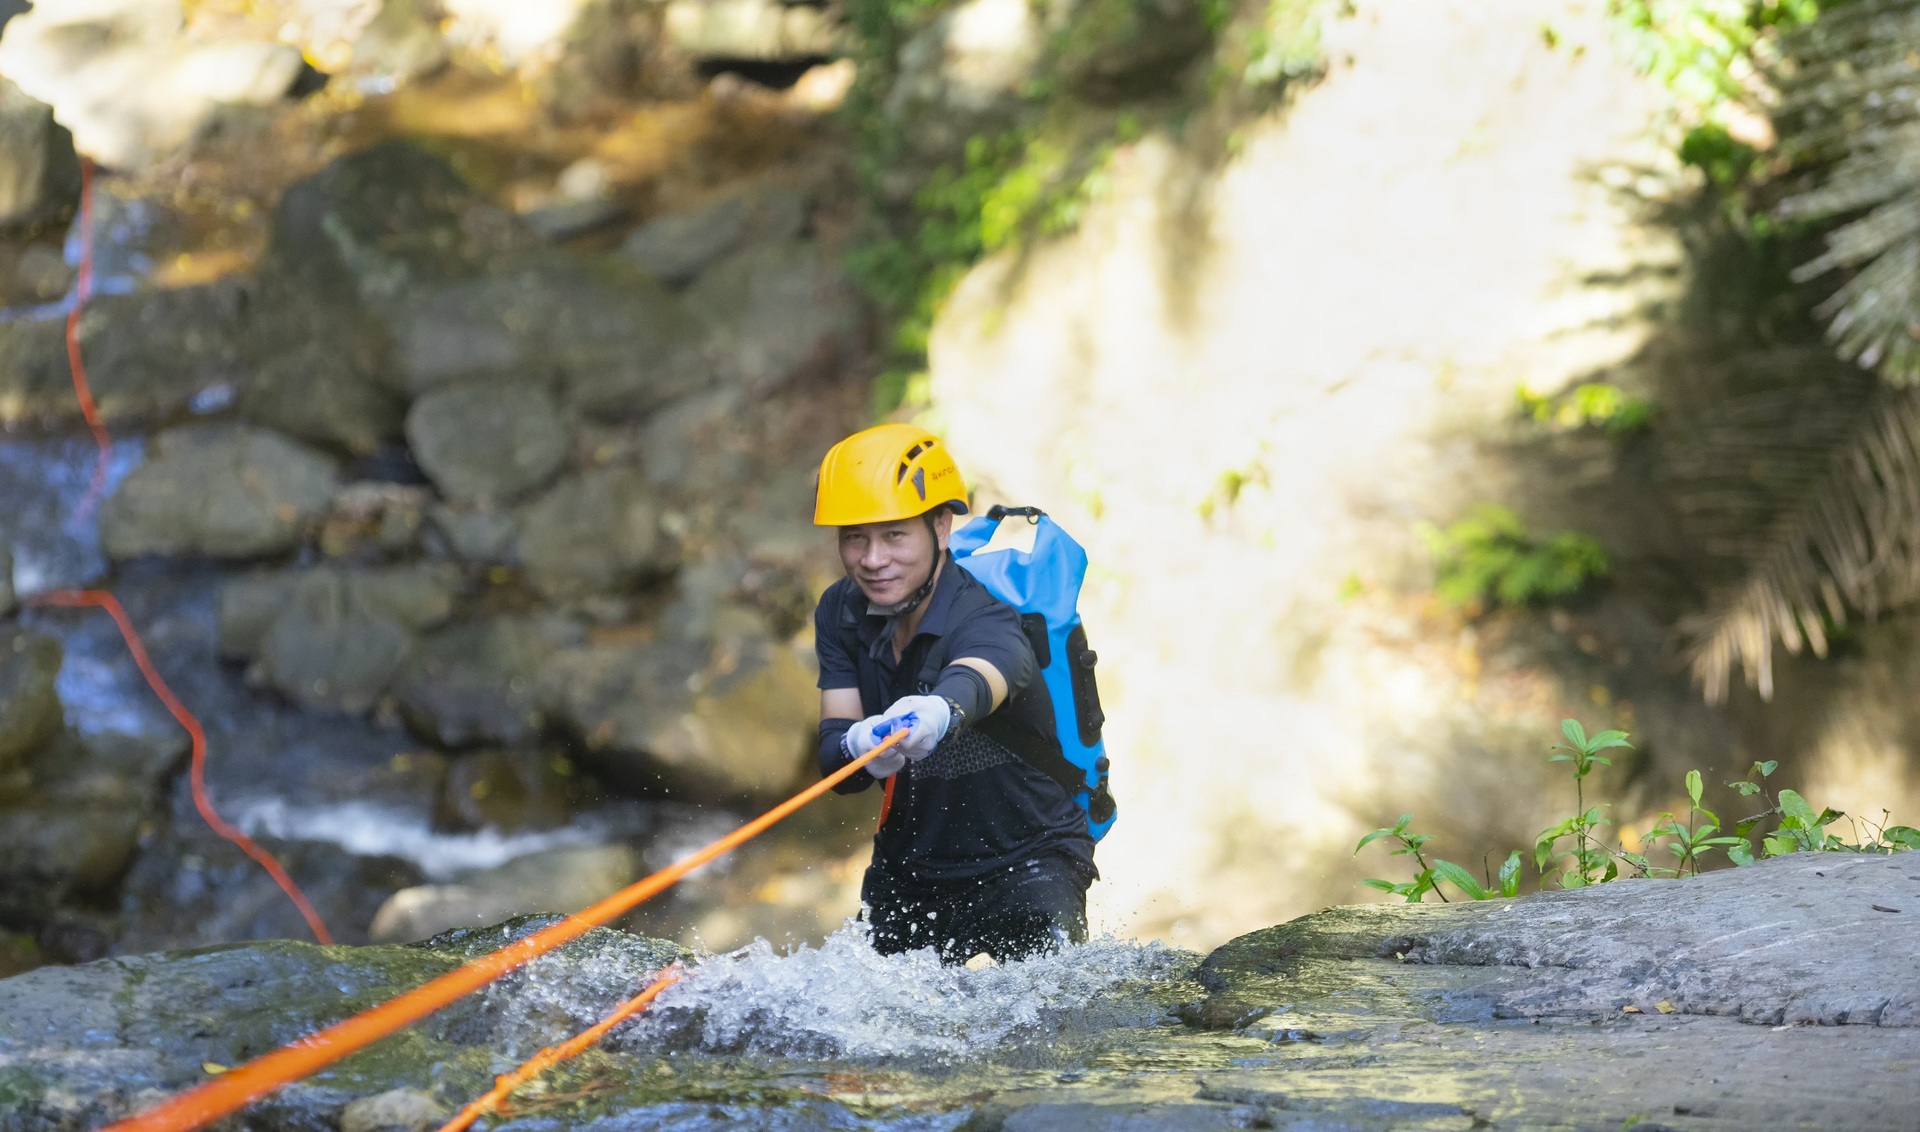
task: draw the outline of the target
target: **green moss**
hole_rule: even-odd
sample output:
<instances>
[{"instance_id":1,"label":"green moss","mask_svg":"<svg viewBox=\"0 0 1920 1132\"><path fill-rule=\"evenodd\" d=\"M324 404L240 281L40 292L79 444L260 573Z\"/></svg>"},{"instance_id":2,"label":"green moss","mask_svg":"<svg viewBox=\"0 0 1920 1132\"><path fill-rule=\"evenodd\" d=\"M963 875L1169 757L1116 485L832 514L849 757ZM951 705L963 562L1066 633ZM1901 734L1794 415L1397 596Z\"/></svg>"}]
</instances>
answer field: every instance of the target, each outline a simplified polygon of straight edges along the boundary
<instances>
[{"instance_id":1,"label":"green moss","mask_svg":"<svg viewBox=\"0 0 1920 1132\"><path fill-rule=\"evenodd\" d=\"M26 1068L18 1066L0 1067L0 1112L24 1111L30 1106L38 1104L45 1096L47 1089L45 1084Z\"/></svg>"}]
</instances>

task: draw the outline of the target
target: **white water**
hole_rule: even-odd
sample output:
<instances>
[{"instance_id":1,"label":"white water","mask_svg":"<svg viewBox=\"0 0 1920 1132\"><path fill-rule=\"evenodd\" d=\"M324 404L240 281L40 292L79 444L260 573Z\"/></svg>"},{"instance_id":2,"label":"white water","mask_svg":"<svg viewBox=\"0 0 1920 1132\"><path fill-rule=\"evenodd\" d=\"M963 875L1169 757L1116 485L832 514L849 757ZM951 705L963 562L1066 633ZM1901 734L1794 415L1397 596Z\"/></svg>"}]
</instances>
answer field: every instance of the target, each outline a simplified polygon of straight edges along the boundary
<instances>
[{"instance_id":1,"label":"white water","mask_svg":"<svg viewBox=\"0 0 1920 1132\"><path fill-rule=\"evenodd\" d=\"M730 953L703 955L638 1018L617 1028L603 1044L612 1049L645 1054L699 1054L912 1064L920 1068L960 1066L1014 1054L1018 1060L1055 1049L1068 1053L1084 1039L1160 1024L1167 1011L1145 994L1150 985L1186 978L1199 956L1153 943L1098 939L1043 956L979 970L941 965L931 950L885 957L872 950L864 924L849 920L821 944L780 953L763 939ZM583 941L529 963L520 981L501 984L490 1010L500 1020L493 1039L506 1063L593 1025L658 975L633 948Z\"/></svg>"},{"instance_id":2,"label":"white water","mask_svg":"<svg viewBox=\"0 0 1920 1132\"><path fill-rule=\"evenodd\" d=\"M587 816L554 830L506 834L490 827L475 832L449 833L434 831L420 815L369 802L291 804L283 798L263 797L231 802L230 820L249 836L334 843L359 856L394 856L414 863L431 880L445 880L470 871L495 867L515 858L553 848L602 844L616 832Z\"/></svg>"},{"instance_id":3,"label":"white water","mask_svg":"<svg viewBox=\"0 0 1920 1132\"><path fill-rule=\"evenodd\" d=\"M871 948L864 925L849 921L817 947L804 946L781 955L764 939L729 954L705 957L618 1041L623 1048L655 1048L764 1056L961 1063L1014 1047L1046 1047L1066 1035L1154 1024L1163 1012L1138 994L1147 984L1185 975L1197 957L1157 944L1101 939L1038 957L979 970L941 965L931 950L884 957Z\"/></svg>"}]
</instances>

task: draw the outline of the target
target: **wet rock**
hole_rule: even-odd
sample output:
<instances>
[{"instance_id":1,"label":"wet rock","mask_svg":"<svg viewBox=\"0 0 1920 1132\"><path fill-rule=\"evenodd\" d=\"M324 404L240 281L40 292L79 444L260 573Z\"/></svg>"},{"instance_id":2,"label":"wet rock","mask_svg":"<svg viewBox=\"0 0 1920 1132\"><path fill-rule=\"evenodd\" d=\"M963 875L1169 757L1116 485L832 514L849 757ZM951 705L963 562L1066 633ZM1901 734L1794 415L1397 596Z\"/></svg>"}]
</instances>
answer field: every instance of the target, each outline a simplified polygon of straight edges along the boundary
<instances>
[{"instance_id":1,"label":"wet rock","mask_svg":"<svg viewBox=\"0 0 1920 1132\"><path fill-rule=\"evenodd\" d=\"M406 432L418 464L445 496L457 502L512 499L546 483L567 459L570 437L551 396L527 383L489 382L463 384L435 391L417 400L407 415Z\"/></svg>"},{"instance_id":2,"label":"wet rock","mask_svg":"<svg viewBox=\"0 0 1920 1132\"><path fill-rule=\"evenodd\" d=\"M162 419L184 413L198 394L221 385L238 387L249 373L241 343L247 333L246 288L237 281L228 280L202 286L96 297L88 306L79 324L80 345L99 412L108 425L130 421ZM0 325L0 421L66 425L80 422L80 411L75 400L62 320L24 320Z\"/></svg>"},{"instance_id":3,"label":"wet rock","mask_svg":"<svg viewBox=\"0 0 1920 1132\"><path fill-rule=\"evenodd\" d=\"M660 530L660 514L643 471L631 468L596 469L563 481L527 508L522 521L519 555L532 585L549 597L568 598L620 589L671 570L679 557L676 542Z\"/></svg>"},{"instance_id":4,"label":"wet rock","mask_svg":"<svg viewBox=\"0 0 1920 1132\"><path fill-rule=\"evenodd\" d=\"M473 873L452 884L419 886L393 894L375 917L369 932L375 940L402 941L425 939L451 929L480 926L525 913L542 912L573 913L629 885L638 875L638 857L625 845L555 849L519 858L496 868Z\"/></svg>"},{"instance_id":5,"label":"wet rock","mask_svg":"<svg viewBox=\"0 0 1920 1132\"><path fill-rule=\"evenodd\" d=\"M452 1112L427 1092L405 1088L391 1090L355 1100L344 1107L339 1118L339 1132L425 1132L438 1127Z\"/></svg>"},{"instance_id":6,"label":"wet rock","mask_svg":"<svg viewBox=\"0 0 1920 1132\"><path fill-rule=\"evenodd\" d=\"M503 831L548 830L568 825L585 793L580 775L567 757L548 751L523 748L472 752L451 761L435 820L436 827L457 830L493 829Z\"/></svg>"},{"instance_id":7,"label":"wet rock","mask_svg":"<svg viewBox=\"0 0 1920 1132\"><path fill-rule=\"evenodd\" d=\"M376 377L367 362L337 340L315 339L264 361L241 399L241 412L250 420L309 442L356 455L371 453L401 435L404 407L400 397Z\"/></svg>"},{"instance_id":8,"label":"wet rock","mask_svg":"<svg viewBox=\"0 0 1920 1132\"><path fill-rule=\"evenodd\" d=\"M13 579L13 559L10 549L0 545L0 617L6 617L14 611L16 604L16 596Z\"/></svg>"},{"instance_id":9,"label":"wet rock","mask_svg":"<svg viewBox=\"0 0 1920 1132\"><path fill-rule=\"evenodd\" d=\"M109 895L128 870L137 846L140 815L124 811L60 806L35 806L5 811L0 826L0 914L12 922L35 923L45 919L61 904Z\"/></svg>"},{"instance_id":10,"label":"wet rock","mask_svg":"<svg viewBox=\"0 0 1920 1132\"><path fill-rule=\"evenodd\" d=\"M189 816L184 822L161 830L140 852L121 889L121 928L114 951L132 953L166 947L199 947L252 939L312 939L304 918L270 876L258 864ZM395 857L358 855L329 842L283 840L256 829L252 836L281 862L312 902L333 935L343 943L366 942L366 926L381 903L394 892L420 883L423 875L415 865Z\"/></svg>"},{"instance_id":11,"label":"wet rock","mask_svg":"<svg viewBox=\"0 0 1920 1132\"><path fill-rule=\"evenodd\" d=\"M53 121L52 108L28 95L12 82L0 77L0 228L26 225L50 217L77 199L80 172L69 131Z\"/></svg>"},{"instance_id":12,"label":"wet rock","mask_svg":"<svg viewBox=\"0 0 1920 1132\"><path fill-rule=\"evenodd\" d=\"M63 662L63 651L57 639L17 628L0 632L0 771L8 770L58 736L64 725L63 710L55 686Z\"/></svg>"},{"instance_id":13,"label":"wet rock","mask_svg":"<svg viewBox=\"0 0 1920 1132\"><path fill-rule=\"evenodd\" d=\"M568 403L600 416L628 419L701 386L712 377L701 350L703 327L688 316L679 300L648 274L614 256L584 268L566 259L540 259L440 287L419 289L389 315L401 375L411 393L424 393L455 382L494 379L528 382L558 378Z\"/></svg>"},{"instance_id":14,"label":"wet rock","mask_svg":"<svg viewBox=\"0 0 1920 1132\"><path fill-rule=\"evenodd\" d=\"M458 506L437 502L429 510L428 514L433 530L446 540L447 546L455 556L470 563L489 564L506 562L513 557L518 535L517 521L513 513L490 505Z\"/></svg>"},{"instance_id":15,"label":"wet rock","mask_svg":"<svg viewBox=\"0 0 1920 1132\"><path fill-rule=\"evenodd\" d=\"M785 791L802 775L817 721L817 696L811 671L791 647L768 636L754 614L736 609L710 649L684 643L596 646L556 654L542 675L553 714L581 736L587 750L584 761L607 780L626 788L698 800L771 797Z\"/></svg>"},{"instance_id":16,"label":"wet rock","mask_svg":"<svg viewBox=\"0 0 1920 1132\"><path fill-rule=\"evenodd\" d=\"M252 678L274 687L305 707L361 712L374 705L412 654L417 633L443 622L451 613L456 582L446 573L430 566L405 566L353 571L322 567L299 574L247 579L232 583L223 592L219 617L220 651L228 657L253 659Z\"/></svg>"},{"instance_id":17,"label":"wet rock","mask_svg":"<svg viewBox=\"0 0 1920 1132\"><path fill-rule=\"evenodd\" d=\"M569 623L528 618L501 618L450 626L424 637L395 688L397 703L410 728L436 744L451 749L491 743L516 744L538 736L546 720L537 693L538 672L547 657L561 644L573 643L577 633Z\"/></svg>"},{"instance_id":18,"label":"wet rock","mask_svg":"<svg viewBox=\"0 0 1920 1132\"><path fill-rule=\"evenodd\" d=\"M709 351L719 372L754 393L767 393L805 372L826 372L856 347L861 318L860 307L845 277L810 240L751 247L708 271L688 292L688 304L710 327Z\"/></svg>"},{"instance_id":19,"label":"wet rock","mask_svg":"<svg viewBox=\"0 0 1920 1132\"><path fill-rule=\"evenodd\" d=\"M1214 992L1206 1013L1225 1018L1241 1007L1297 1002L1333 964L1360 979L1368 961L1416 979L1445 982L1446 1010L1463 1017L1526 1018L1604 1015L1628 1006L1651 1013L1664 1001L1681 1014L1717 1015L1773 1025L1800 1023L1920 1027L1920 920L1904 911L1915 902L1914 858L1802 853L1679 881L1629 881L1514 900L1445 905L1373 905L1333 909L1235 939L1207 957L1198 978ZM1811 933L1847 944L1823 947L1818 964L1759 958Z\"/></svg>"},{"instance_id":20,"label":"wet rock","mask_svg":"<svg viewBox=\"0 0 1920 1132\"><path fill-rule=\"evenodd\" d=\"M839 53L836 31L825 9L783 4L775 0L674 0L666 6L664 29L667 42L680 53L695 59L790 61L814 59Z\"/></svg>"},{"instance_id":21,"label":"wet rock","mask_svg":"<svg viewBox=\"0 0 1920 1132\"><path fill-rule=\"evenodd\" d=\"M680 287L692 282L701 272L748 240L783 241L799 236L806 223L806 200L800 193L786 186L770 185L749 193L731 196L697 210L658 217L635 231L623 244L619 252L671 286Z\"/></svg>"},{"instance_id":22,"label":"wet rock","mask_svg":"<svg viewBox=\"0 0 1920 1132\"><path fill-rule=\"evenodd\" d=\"M30 12L9 21L0 40L0 69L32 96L52 106L59 121L72 130L76 147L106 164L124 168L142 168L189 142L221 105L273 103L285 95L303 70L298 49L268 40L210 39L187 35L183 7L177 0L39 0Z\"/></svg>"},{"instance_id":23,"label":"wet rock","mask_svg":"<svg viewBox=\"0 0 1920 1132\"><path fill-rule=\"evenodd\" d=\"M499 257L532 246L509 215L473 191L443 160L407 142L387 141L339 158L319 172L290 186L275 211L268 249L262 265L263 286L295 302L333 301L365 306L377 314L422 286L476 274Z\"/></svg>"},{"instance_id":24,"label":"wet rock","mask_svg":"<svg viewBox=\"0 0 1920 1132\"><path fill-rule=\"evenodd\" d=\"M101 510L101 543L110 557L127 558L143 554L198 555L226 558L254 557L293 549L309 525L323 515L339 480L334 460L269 430L230 426L186 426L154 438L146 462L131 472Z\"/></svg>"}]
</instances>

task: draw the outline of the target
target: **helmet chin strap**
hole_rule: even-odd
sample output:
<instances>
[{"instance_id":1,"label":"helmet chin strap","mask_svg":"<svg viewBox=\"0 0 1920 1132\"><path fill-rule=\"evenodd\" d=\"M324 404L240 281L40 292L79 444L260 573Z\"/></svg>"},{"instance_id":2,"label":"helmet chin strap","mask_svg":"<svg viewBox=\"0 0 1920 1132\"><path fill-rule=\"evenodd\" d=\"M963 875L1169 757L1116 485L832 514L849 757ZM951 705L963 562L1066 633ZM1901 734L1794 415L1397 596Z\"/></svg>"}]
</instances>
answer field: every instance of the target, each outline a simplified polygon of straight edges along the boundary
<instances>
[{"instance_id":1,"label":"helmet chin strap","mask_svg":"<svg viewBox=\"0 0 1920 1132\"><path fill-rule=\"evenodd\" d=\"M937 556L925 582L906 598L901 601L887 605L880 605L869 602L870 612L892 619L909 614L929 595L934 587L940 565L940 557Z\"/></svg>"}]
</instances>

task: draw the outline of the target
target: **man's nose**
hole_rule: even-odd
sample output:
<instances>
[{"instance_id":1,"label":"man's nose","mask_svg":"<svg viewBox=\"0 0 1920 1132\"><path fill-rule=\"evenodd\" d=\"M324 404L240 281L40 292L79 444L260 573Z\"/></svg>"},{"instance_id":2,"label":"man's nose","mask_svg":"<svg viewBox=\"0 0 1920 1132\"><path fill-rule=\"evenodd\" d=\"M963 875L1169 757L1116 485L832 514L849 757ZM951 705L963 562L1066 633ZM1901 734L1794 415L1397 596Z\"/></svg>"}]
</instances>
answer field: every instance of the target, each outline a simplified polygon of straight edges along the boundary
<instances>
[{"instance_id":1,"label":"man's nose","mask_svg":"<svg viewBox=\"0 0 1920 1132\"><path fill-rule=\"evenodd\" d=\"M868 545L860 559L860 565L869 570L877 570L889 564L890 558L883 543L876 540Z\"/></svg>"}]
</instances>

